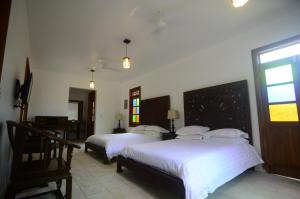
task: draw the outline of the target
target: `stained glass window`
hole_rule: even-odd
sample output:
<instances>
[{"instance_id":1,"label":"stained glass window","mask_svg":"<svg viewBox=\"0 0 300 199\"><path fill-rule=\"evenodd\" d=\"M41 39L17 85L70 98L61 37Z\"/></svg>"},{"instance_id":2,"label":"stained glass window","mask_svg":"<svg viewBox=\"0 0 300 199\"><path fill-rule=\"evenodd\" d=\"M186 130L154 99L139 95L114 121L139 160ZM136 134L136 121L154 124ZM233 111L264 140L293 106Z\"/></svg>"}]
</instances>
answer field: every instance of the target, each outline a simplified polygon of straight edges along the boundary
<instances>
[{"instance_id":1,"label":"stained glass window","mask_svg":"<svg viewBox=\"0 0 300 199\"><path fill-rule=\"evenodd\" d=\"M293 66L290 62L286 64L280 64L276 65L271 68L266 64L265 75L267 93L268 99L267 103L268 103L270 119L271 122L299 122L298 113L298 108L296 102L295 86L294 82L293 73Z\"/></svg>"},{"instance_id":2,"label":"stained glass window","mask_svg":"<svg viewBox=\"0 0 300 199\"><path fill-rule=\"evenodd\" d=\"M298 114L297 106L296 103L292 103L290 104L283 104L269 105L270 117L270 121L275 122L295 122L299 121Z\"/></svg>"},{"instance_id":3,"label":"stained glass window","mask_svg":"<svg viewBox=\"0 0 300 199\"><path fill-rule=\"evenodd\" d=\"M292 82L293 80L292 65L290 64L282 66L281 66L265 70L266 80L266 84L269 85L281 83Z\"/></svg>"},{"instance_id":4,"label":"stained glass window","mask_svg":"<svg viewBox=\"0 0 300 199\"><path fill-rule=\"evenodd\" d=\"M130 119L129 124L131 127L139 125L140 121L140 101L141 87L135 87L137 88L130 89L130 95L129 93L130 101L129 117Z\"/></svg>"},{"instance_id":5,"label":"stained glass window","mask_svg":"<svg viewBox=\"0 0 300 199\"><path fill-rule=\"evenodd\" d=\"M300 55L300 45L299 43L297 44L293 44L295 45L288 46L284 48L277 49L270 52L264 53L260 55L260 63L265 63L281 59L297 55Z\"/></svg>"},{"instance_id":6,"label":"stained glass window","mask_svg":"<svg viewBox=\"0 0 300 199\"><path fill-rule=\"evenodd\" d=\"M267 87L268 97L268 102L271 103L286 102L291 101L295 101L296 99L295 95L295 91L294 84L285 84L283 85L273 86Z\"/></svg>"}]
</instances>

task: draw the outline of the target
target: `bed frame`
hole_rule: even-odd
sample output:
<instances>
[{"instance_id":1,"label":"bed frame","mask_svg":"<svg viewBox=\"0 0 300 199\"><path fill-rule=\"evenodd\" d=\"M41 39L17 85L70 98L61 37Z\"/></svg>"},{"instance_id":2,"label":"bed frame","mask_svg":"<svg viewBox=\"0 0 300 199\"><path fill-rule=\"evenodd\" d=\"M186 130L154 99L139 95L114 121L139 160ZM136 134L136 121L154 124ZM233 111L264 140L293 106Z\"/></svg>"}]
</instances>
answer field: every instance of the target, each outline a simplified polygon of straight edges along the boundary
<instances>
[{"instance_id":1,"label":"bed frame","mask_svg":"<svg viewBox=\"0 0 300 199\"><path fill-rule=\"evenodd\" d=\"M240 81L196 90L184 92L184 106L185 126L194 125L208 126L212 129L225 128L237 128L249 134L249 141L252 145L252 135L250 111L247 80ZM122 173L122 167L124 167L135 172L142 177L147 180L178 192L182 198L185 198L185 191L183 182L180 178L171 175L161 170L152 167L129 158L126 158L122 156L118 156L117 163L117 172Z\"/></svg>"},{"instance_id":2,"label":"bed frame","mask_svg":"<svg viewBox=\"0 0 300 199\"><path fill-rule=\"evenodd\" d=\"M167 115L168 111L170 108L170 96L160 96L162 97L158 97L147 99L141 100L141 125L157 125L162 127L166 129L170 129L170 120L167 119ZM85 142L85 152L88 152L88 148L96 152L100 157L106 165L107 164L116 161L117 157L111 159L111 162L109 159L106 154L105 148L94 144L89 142Z\"/></svg>"}]
</instances>

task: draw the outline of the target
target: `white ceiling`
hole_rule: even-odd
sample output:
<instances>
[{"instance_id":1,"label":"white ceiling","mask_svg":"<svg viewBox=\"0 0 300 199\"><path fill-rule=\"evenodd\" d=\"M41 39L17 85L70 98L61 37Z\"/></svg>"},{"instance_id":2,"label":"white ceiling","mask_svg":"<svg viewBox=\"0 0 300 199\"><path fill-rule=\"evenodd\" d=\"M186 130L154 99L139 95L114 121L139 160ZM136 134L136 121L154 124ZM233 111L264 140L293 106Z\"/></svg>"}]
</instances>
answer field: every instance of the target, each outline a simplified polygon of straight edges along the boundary
<instances>
[{"instance_id":1,"label":"white ceiling","mask_svg":"<svg viewBox=\"0 0 300 199\"><path fill-rule=\"evenodd\" d=\"M266 22L287 12L300 8L299 0L250 0L245 7L237 9L233 8L230 0L105 0L27 0L28 6L29 24L33 63L33 67L62 72L89 75L88 71L91 66L97 66L97 75L104 79L124 81L150 71L184 57L194 52L208 47L249 29L260 23ZM122 69L121 59L124 55L125 46L122 42L124 38L129 38L133 41L128 48L128 55L133 59L133 67L129 70ZM103 71L102 67L109 69Z\"/></svg>"}]
</instances>

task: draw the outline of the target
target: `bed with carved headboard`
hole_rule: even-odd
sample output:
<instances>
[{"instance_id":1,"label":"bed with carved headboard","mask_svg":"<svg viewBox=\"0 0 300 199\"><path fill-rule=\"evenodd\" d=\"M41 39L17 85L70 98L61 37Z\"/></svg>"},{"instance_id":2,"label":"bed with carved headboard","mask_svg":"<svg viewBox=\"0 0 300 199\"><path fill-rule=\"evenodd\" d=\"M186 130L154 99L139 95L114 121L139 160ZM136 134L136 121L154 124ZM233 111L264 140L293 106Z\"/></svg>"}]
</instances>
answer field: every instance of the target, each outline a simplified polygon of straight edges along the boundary
<instances>
[{"instance_id":1,"label":"bed with carved headboard","mask_svg":"<svg viewBox=\"0 0 300 199\"><path fill-rule=\"evenodd\" d=\"M250 114L248 91L247 80L236 82L205 88L189 91L183 93L184 103L185 126L196 125L207 126L212 129L229 128L234 128L239 129L249 134L249 143L252 143L252 138ZM183 180L178 177L160 169L155 166L151 166L138 160L133 157L129 158L123 152L122 155L118 156L117 165L117 172L122 172L122 167L125 167L135 172L147 180L154 182L171 189L173 191L178 191L181 196L185 198L185 190ZM166 142L170 145L170 140L168 141L161 141ZM172 141L176 145L176 140ZM157 153L162 153L162 151L157 151ZM149 147L148 144L145 148Z\"/></svg>"},{"instance_id":2,"label":"bed with carved headboard","mask_svg":"<svg viewBox=\"0 0 300 199\"><path fill-rule=\"evenodd\" d=\"M166 129L170 129L170 122L167 118L167 113L170 108L170 96L161 96L159 97L158 97L146 99L141 100L141 106L140 115L141 121L140 125L154 125L162 127ZM105 147L99 145L88 141L86 141L85 144L85 152L88 152L88 148L96 152L98 156L103 159L104 163L109 163L116 160L116 158L112 158L110 161L107 155ZM117 136L119 135L114 135Z\"/></svg>"}]
</instances>

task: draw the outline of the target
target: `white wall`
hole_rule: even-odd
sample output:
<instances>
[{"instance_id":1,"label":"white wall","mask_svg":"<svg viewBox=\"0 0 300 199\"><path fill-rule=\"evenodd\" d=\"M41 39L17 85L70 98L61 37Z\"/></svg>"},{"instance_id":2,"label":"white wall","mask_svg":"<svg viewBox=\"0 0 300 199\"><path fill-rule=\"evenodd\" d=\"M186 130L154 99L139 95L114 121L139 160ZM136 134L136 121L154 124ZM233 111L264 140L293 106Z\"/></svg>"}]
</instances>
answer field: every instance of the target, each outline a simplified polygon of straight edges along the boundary
<instances>
[{"instance_id":1,"label":"white wall","mask_svg":"<svg viewBox=\"0 0 300 199\"><path fill-rule=\"evenodd\" d=\"M300 12L297 12L281 17L267 24L262 24L254 29L240 35L236 37L213 46L203 51L197 52L181 60L177 60L173 63L156 70L143 76L122 84L122 100L128 99L128 90L133 87L142 86L142 99L164 95L171 95L171 108L179 110L181 117L175 124L177 128L184 126L183 107L183 92L186 91L229 82L248 79L250 97L251 115L254 138L254 144L257 150L260 151L260 143L257 112L255 93L255 89L252 66L251 50L295 35L300 34L300 28L299 24ZM124 124L128 124L128 110L123 110L124 114L127 115L127 120Z\"/></svg>"},{"instance_id":2,"label":"white wall","mask_svg":"<svg viewBox=\"0 0 300 199\"><path fill-rule=\"evenodd\" d=\"M27 15L26 2L18 0L13 0L11 10L5 51L3 67L1 83L0 84L1 88L0 101L0 125L1 123L0 132L0 198L4 198L4 193L9 175L8 176L10 165L11 160L10 153L10 148L6 129L5 120L17 120L19 111L13 107L13 95L15 80L15 78L19 78L23 82L24 71L25 69L26 57L30 57L29 33L28 28Z\"/></svg>"},{"instance_id":3,"label":"white wall","mask_svg":"<svg viewBox=\"0 0 300 199\"><path fill-rule=\"evenodd\" d=\"M39 115L58 116L67 116L68 109L69 91L70 87L76 88L89 89L89 84L90 78L88 77L48 71L35 69L33 71L33 84L31 96L29 104L29 118ZM120 90L119 83L104 81L96 78L96 133L100 133L111 132L116 125L115 114L119 112L120 96Z\"/></svg>"}]
</instances>

